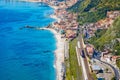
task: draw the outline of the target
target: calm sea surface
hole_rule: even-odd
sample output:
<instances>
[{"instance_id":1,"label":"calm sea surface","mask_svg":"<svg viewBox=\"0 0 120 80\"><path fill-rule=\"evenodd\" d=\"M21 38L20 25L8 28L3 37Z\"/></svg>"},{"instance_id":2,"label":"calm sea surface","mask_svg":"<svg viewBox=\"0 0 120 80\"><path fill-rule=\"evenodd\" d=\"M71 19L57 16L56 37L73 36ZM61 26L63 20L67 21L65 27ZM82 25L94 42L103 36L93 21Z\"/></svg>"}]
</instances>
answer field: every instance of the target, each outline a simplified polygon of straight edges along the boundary
<instances>
[{"instance_id":1,"label":"calm sea surface","mask_svg":"<svg viewBox=\"0 0 120 80\"><path fill-rule=\"evenodd\" d=\"M54 51L56 48L56 41L53 34L49 31L42 31L31 29L24 29L26 28L20 29L23 27L27 25L37 27L41 27L46 26L55 20L50 18L49 19L49 14L53 14L53 9L46 5L42 5L39 3L22 2L10 0L4 1L6 0L0 0L0 80L55 80L56 76L56 74L54 66L54 59L55 61Z\"/></svg>"}]
</instances>

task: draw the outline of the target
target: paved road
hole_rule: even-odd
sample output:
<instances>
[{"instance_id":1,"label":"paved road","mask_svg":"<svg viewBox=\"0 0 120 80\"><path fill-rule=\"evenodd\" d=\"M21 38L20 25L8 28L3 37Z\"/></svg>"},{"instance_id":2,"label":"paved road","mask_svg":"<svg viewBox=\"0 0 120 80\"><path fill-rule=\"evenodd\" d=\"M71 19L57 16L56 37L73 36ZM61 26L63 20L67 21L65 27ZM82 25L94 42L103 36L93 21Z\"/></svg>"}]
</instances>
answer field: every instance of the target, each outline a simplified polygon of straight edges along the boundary
<instances>
[{"instance_id":1,"label":"paved road","mask_svg":"<svg viewBox=\"0 0 120 80\"><path fill-rule=\"evenodd\" d=\"M108 65L100 61L101 60L94 59L95 62L92 64L97 65L101 66L99 67L103 69L104 69L103 73L99 73L98 72L97 77L104 77L105 79L106 80L112 80L110 79L114 77L114 72L112 68ZM106 72L106 69L108 69L108 72Z\"/></svg>"},{"instance_id":2,"label":"paved road","mask_svg":"<svg viewBox=\"0 0 120 80\"><path fill-rule=\"evenodd\" d=\"M99 60L102 62L110 66L114 71L116 80L120 80L120 75L118 70L112 65L106 62Z\"/></svg>"}]
</instances>

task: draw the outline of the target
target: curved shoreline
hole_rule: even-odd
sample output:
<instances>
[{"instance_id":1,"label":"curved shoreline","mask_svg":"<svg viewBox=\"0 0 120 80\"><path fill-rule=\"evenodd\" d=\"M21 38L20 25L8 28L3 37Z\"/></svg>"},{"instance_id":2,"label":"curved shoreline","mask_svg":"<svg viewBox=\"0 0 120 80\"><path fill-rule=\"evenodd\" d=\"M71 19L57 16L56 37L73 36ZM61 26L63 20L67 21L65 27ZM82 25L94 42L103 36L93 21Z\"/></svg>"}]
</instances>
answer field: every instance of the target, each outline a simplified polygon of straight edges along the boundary
<instances>
[{"instance_id":1,"label":"curved shoreline","mask_svg":"<svg viewBox=\"0 0 120 80\"><path fill-rule=\"evenodd\" d=\"M61 38L61 34L60 33L56 33L58 32L54 30L56 29L50 28L43 28L41 29L48 30L53 33L56 40L56 47L57 47L55 51L54 50L55 56L55 63L54 61L56 72L56 80L63 80L64 76L64 70L63 72L64 67L63 69L64 58L64 54L65 46L64 48L65 44L65 39L63 39ZM57 15L51 14L50 17L51 18L55 19L58 23L60 20L61 19L56 16ZM53 6L52 6L48 4L48 6L54 9L55 10L58 8ZM54 23L54 22L53 21L53 23Z\"/></svg>"},{"instance_id":2,"label":"curved shoreline","mask_svg":"<svg viewBox=\"0 0 120 80\"><path fill-rule=\"evenodd\" d=\"M62 65L64 62L64 54L65 46L64 48L65 43L65 39L63 39L61 38L61 34L60 33L56 33L58 32L54 30L56 29L50 28L43 28L44 30L48 30L53 33L56 40L56 50L54 51L55 55L55 61L56 75L56 80L63 80L64 74L65 73L61 70L63 70L63 66ZM49 16L54 19L58 22L60 21L60 17L59 19L56 15L52 14ZM49 6L55 10L55 8L49 5ZM53 21L53 23L54 23L54 22Z\"/></svg>"},{"instance_id":3,"label":"curved shoreline","mask_svg":"<svg viewBox=\"0 0 120 80\"><path fill-rule=\"evenodd\" d=\"M54 35L57 41L56 44L57 49L53 52L55 52L56 60L55 61L56 71L57 77L56 75L57 80L63 80L63 73L65 72L62 72L63 67L62 66L63 62L64 64L64 48L65 40L60 37L62 36L53 29L45 29L51 31Z\"/></svg>"},{"instance_id":4,"label":"curved shoreline","mask_svg":"<svg viewBox=\"0 0 120 80\"><path fill-rule=\"evenodd\" d=\"M55 62L54 62L56 70L56 80L63 80L64 74L63 68L64 70L63 66L64 60L64 54L65 46L64 48L65 43L65 39L61 38L61 34L56 32L54 29L50 28L36 28L38 29L42 30L40 29L48 30L53 33L56 40L56 47L57 47L55 51L54 50L55 56ZM52 18L59 22L60 20L61 19L56 16L57 15L52 14L51 13L50 18ZM54 10L58 9L58 7L52 6L48 4L48 6L54 9ZM29 2L41 2L39 1L29 0Z\"/></svg>"},{"instance_id":5,"label":"curved shoreline","mask_svg":"<svg viewBox=\"0 0 120 80\"><path fill-rule=\"evenodd\" d=\"M53 33L56 40L57 40L56 44L56 48L57 47L55 51L54 51L56 59L55 57L55 65L56 71L57 77L56 75L56 80L63 80L64 73L65 72L61 70L63 70L63 66L62 65L64 62L64 51L65 39L63 39L61 38L61 34L56 32L54 29L48 28L39 28L41 29L48 30Z\"/></svg>"}]
</instances>

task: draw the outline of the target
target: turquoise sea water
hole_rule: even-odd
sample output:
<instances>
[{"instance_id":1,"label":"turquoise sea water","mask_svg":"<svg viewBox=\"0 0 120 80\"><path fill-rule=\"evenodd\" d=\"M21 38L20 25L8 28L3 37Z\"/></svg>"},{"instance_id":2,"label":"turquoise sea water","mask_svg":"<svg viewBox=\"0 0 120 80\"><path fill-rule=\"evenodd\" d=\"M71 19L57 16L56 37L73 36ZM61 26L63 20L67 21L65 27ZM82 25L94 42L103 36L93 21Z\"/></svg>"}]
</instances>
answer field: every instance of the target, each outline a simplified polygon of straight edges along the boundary
<instances>
[{"instance_id":1,"label":"turquoise sea water","mask_svg":"<svg viewBox=\"0 0 120 80\"><path fill-rule=\"evenodd\" d=\"M55 80L56 73L54 67L54 59L55 59L54 55L54 51L56 48L55 42L56 44L56 42L53 34L49 31L42 31L30 29L23 29L21 30L20 28L25 26L26 25L44 27L42 26L46 26L55 20L50 18L49 19L48 15L53 13L53 9L46 5L40 5L40 3L20 2L19 1L17 2L8 0L6 1L0 0L0 80Z\"/></svg>"}]
</instances>

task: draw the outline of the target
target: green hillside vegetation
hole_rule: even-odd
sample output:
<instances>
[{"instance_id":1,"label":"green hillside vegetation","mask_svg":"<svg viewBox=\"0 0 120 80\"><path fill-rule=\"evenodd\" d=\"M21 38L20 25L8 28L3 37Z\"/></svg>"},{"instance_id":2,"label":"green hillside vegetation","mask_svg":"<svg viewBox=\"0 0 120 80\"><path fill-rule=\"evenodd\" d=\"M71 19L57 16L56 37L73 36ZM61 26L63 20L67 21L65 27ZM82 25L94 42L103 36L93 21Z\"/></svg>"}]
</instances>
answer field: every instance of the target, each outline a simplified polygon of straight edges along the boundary
<instances>
[{"instance_id":1,"label":"green hillside vegetation","mask_svg":"<svg viewBox=\"0 0 120 80\"><path fill-rule=\"evenodd\" d=\"M101 32L97 32L97 34L100 36L96 37L96 36L91 38L90 42L93 44L94 44L95 47L99 50L103 50L106 46L115 51L112 51L116 54L114 55L120 55L120 45L119 41L115 40L120 38L120 17L118 17L114 22L112 26L110 26L110 28L106 31L102 30L102 34Z\"/></svg>"},{"instance_id":2,"label":"green hillside vegetation","mask_svg":"<svg viewBox=\"0 0 120 80\"><path fill-rule=\"evenodd\" d=\"M67 9L68 10L71 12L76 12L81 11L79 9L80 3L83 1L78 1L76 4Z\"/></svg>"},{"instance_id":3,"label":"green hillside vegetation","mask_svg":"<svg viewBox=\"0 0 120 80\"><path fill-rule=\"evenodd\" d=\"M78 14L78 20L81 25L85 24L83 23L88 23L95 22L106 17L106 15L107 11L120 10L120 0L81 0L73 6L68 9L70 11L79 13Z\"/></svg>"},{"instance_id":4,"label":"green hillside vegetation","mask_svg":"<svg viewBox=\"0 0 120 80\"><path fill-rule=\"evenodd\" d=\"M95 44L95 41L103 35L105 34L106 30L107 29L99 29L95 32L95 36L92 37L88 40L87 41L92 44Z\"/></svg>"},{"instance_id":5,"label":"green hillside vegetation","mask_svg":"<svg viewBox=\"0 0 120 80\"><path fill-rule=\"evenodd\" d=\"M117 65L120 70L120 60L119 58L116 62Z\"/></svg>"}]
</instances>

